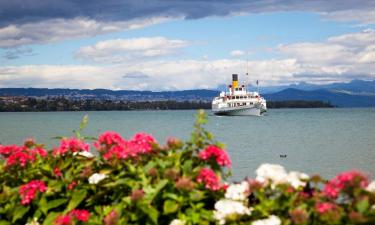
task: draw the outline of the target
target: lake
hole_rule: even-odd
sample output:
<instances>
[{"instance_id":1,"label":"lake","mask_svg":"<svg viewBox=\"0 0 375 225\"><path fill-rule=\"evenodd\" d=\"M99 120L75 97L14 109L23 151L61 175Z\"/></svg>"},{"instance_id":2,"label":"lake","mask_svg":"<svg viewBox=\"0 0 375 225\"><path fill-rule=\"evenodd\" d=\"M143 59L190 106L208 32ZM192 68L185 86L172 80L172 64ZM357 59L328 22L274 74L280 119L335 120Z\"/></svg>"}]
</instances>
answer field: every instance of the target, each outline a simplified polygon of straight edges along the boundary
<instances>
[{"instance_id":1,"label":"lake","mask_svg":"<svg viewBox=\"0 0 375 225\"><path fill-rule=\"evenodd\" d=\"M310 174L319 173L327 177L331 177L339 172L352 169L360 169L375 178L375 108L333 108L331 109L272 109L263 117L219 117L207 112L209 121L207 129L212 132L219 141L225 143L232 160L233 179L238 180L247 176L253 177L256 168L262 163L278 163L290 170L302 171ZM4 144L21 143L27 137L33 137L39 142L46 143L49 148L59 143L51 137L58 136L71 136L74 129L78 128L80 120L85 114L89 114L89 123L83 134L89 136L96 136L103 131L112 130L121 133L125 138L129 138L135 133L141 131L151 133L160 143L164 143L167 137L173 136L186 140L192 131L196 110L179 110L177 111L122 111L78 112L50 112L0 113L0 143Z\"/></svg>"}]
</instances>

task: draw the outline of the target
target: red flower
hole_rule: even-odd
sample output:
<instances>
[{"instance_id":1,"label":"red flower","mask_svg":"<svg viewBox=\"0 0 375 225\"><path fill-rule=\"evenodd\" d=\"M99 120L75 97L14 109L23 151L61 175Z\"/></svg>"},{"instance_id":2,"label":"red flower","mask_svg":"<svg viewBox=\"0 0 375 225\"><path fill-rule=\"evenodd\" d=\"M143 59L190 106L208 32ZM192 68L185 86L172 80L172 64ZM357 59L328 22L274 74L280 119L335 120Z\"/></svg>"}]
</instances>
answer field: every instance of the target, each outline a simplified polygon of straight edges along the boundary
<instances>
[{"instance_id":1,"label":"red flower","mask_svg":"<svg viewBox=\"0 0 375 225\"><path fill-rule=\"evenodd\" d=\"M204 150L199 153L199 158L203 160L208 160L213 159L221 166L225 166L230 167L231 163L230 159L226 151L225 151L218 147L214 145L207 146Z\"/></svg>"},{"instance_id":2,"label":"red flower","mask_svg":"<svg viewBox=\"0 0 375 225\"><path fill-rule=\"evenodd\" d=\"M15 145L10 145L4 146L0 145L0 154L4 156L6 158L10 156L11 154L22 151L23 147Z\"/></svg>"},{"instance_id":3,"label":"red flower","mask_svg":"<svg viewBox=\"0 0 375 225\"><path fill-rule=\"evenodd\" d=\"M68 189L71 190L77 185L77 182L76 181L72 181L68 186Z\"/></svg>"},{"instance_id":4,"label":"red flower","mask_svg":"<svg viewBox=\"0 0 375 225\"><path fill-rule=\"evenodd\" d=\"M114 132L106 132L100 135L98 140L95 144L95 147L100 151L102 155L105 160L109 161L113 159L125 159L131 157L136 157L141 154L149 153L152 149L152 143L155 143L155 139L151 136L147 134L143 133L139 133L134 136L131 140L127 141L118 134Z\"/></svg>"},{"instance_id":5,"label":"red flower","mask_svg":"<svg viewBox=\"0 0 375 225\"><path fill-rule=\"evenodd\" d=\"M60 143L60 147L54 149L53 154L54 156L61 155L63 156L64 155L68 152L72 152L72 153L76 152L85 151L89 151L89 144L86 143L82 140L81 140L74 137L70 138L65 138L61 139Z\"/></svg>"},{"instance_id":6,"label":"red flower","mask_svg":"<svg viewBox=\"0 0 375 225\"><path fill-rule=\"evenodd\" d=\"M216 191L221 189L220 180L220 178L216 175L214 171L208 168L204 168L202 169L201 169L197 178L197 182L200 183L204 183L206 188L211 190Z\"/></svg>"},{"instance_id":7,"label":"red flower","mask_svg":"<svg viewBox=\"0 0 375 225\"><path fill-rule=\"evenodd\" d=\"M346 189L351 188L357 187L364 188L368 185L368 179L361 173L357 171L347 171L349 172L344 172L338 175L327 183L323 189L323 193L327 196L333 198L337 198L340 192Z\"/></svg>"},{"instance_id":8,"label":"red flower","mask_svg":"<svg viewBox=\"0 0 375 225\"><path fill-rule=\"evenodd\" d=\"M33 149L31 149L25 146L10 145L8 146L0 146L0 153L6 160L6 165L8 166L19 165L24 168L27 164L29 162L35 161L35 160L37 156L46 157L47 155L47 151L39 147L37 147Z\"/></svg>"},{"instance_id":9,"label":"red flower","mask_svg":"<svg viewBox=\"0 0 375 225\"><path fill-rule=\"evenodd\" d=\"M125 141L118 133L111 131L107 131L105 132L99 136L98 141L97 140L94 144L94 146L100 151L104 150L104 149L112 146L113 145L122 145L126 142Z\"/></svg>"},{"instance_id":10,"label":"red flower","mask_svg":"<svg viewBox=\"0 0 375 225\"><path fill-rule=\"evenodd\" d=\"M61 177L62 175L62 174L61 170L57 167L56 166L53 170L56 177Z\"/></svg>"},{"instance_id":11,"label":"red flower","mask_svg":"<svg viewBox=\"0 0 375 225\"><path fill-rule=\"evenodd\" d=\"M75 209L70 212L70 216L74 217L78 220L83 222L87 222L89 219L90 215L89 211L85 210Z\"/></svg>"},{"instance_id":12,"label":"red flower","mask_svg":"<svg viewBox=\"0 0 375 225\"><path fill-rule=\"evenodd\" d=\"M56 218L55 223L57 225L68 225L72 224L73 220L75 219L79 221L86 222L89 220L90 215L89 211L85 210L75 209L71 211L66 215L61 215Z\"/></svg>"},{"instance_id":13,"label":"red flower","mask_svg":"<svg viewBox=\"0 0 375 225\"><path fill-rule=\"evenodd\" d=\"M107 225L113 225L117 224L118 219L119 217L118 213L114 210L113 210L108 214L107 214L103 220L104 224Z\"/></svg>"},{"instance_id":14,"label":"red flower","mask_svg":"<svg viewBox=\"0 0 375 225\"><path fill-rule=\"evenodd\" d=\"M143 154L144 153L149 153L152 149L152 143L156 143L155 139L150 135L146 133L138 133L134 135L134 136L128 143L128 147L131 152L139 153Z\"/></svg>"},{"instance_id":15,"label":"red flower","mask_svg":"<svg viewBox=\"0 0 375 225\"><path fill-rule=\"evenodd\" d=\"M22 198L21 203L22 205L26 205L30 203L35 198L38 191L41 192L45 192L47 189L47 187L43 181L37 180L33 180L28 183L20 187L19 191Z\"/></svg>"},{"instance_id":16,"label":"red flower","mask_svg":"<svg viewBox=\"0 0 375 225\"><path fill-rule=\"evenodd\" d=\"M316 208L317 212L319 212L321 214L326 213L335 209L336 207L336 205L332 203L328 202L325 202L321 203L317 203Z\"/></svg>"},{"instance_id":17,"label":"red flower","mask_svg":"<svg viewBox=\"0 0 375 225\"><path fill-rule=\"evenodd\" d=\"M71 217L68 215L61 215L57 217L55 221L55 225L70 225L72 221L71 222Z\"/></svg>"}]
</instances>

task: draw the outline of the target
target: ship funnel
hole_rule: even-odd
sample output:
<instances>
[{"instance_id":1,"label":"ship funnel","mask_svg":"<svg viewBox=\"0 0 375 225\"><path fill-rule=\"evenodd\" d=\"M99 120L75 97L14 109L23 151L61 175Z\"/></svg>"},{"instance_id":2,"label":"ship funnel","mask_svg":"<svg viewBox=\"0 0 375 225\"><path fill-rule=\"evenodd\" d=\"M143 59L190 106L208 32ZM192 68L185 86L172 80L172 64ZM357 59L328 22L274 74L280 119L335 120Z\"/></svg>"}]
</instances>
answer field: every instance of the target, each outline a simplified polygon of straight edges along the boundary
<instances>
[{"instance_id":1,"label":"ship funnel","mask_svg":"<svg viewBox=\"0 0 375 225\"><path fill-rule=\"evenodd\" d=\"M232 74L232 87L234 88L238 88L238 75L236 74Z\"/></svg>"}]
</instances>

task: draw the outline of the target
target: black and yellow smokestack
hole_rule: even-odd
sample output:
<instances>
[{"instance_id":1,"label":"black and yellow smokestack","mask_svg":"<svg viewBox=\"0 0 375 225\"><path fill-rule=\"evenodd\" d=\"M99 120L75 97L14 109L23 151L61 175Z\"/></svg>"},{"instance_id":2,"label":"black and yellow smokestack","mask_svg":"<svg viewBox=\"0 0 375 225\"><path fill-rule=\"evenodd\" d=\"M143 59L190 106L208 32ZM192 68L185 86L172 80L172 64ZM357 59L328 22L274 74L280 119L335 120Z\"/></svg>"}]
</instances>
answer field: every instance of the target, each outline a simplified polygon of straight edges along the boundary
<instances>
[{"instance_id":1,"label":"black and yellow smokestack","mask_svg":"<svg viewBox=\"0 0 375 225\"><path fill-rule=\"evenodd\" d=\"M238 88L238 75L236 74L232 74L232 87L234 88Z\"/></svg>"}]
</instances>

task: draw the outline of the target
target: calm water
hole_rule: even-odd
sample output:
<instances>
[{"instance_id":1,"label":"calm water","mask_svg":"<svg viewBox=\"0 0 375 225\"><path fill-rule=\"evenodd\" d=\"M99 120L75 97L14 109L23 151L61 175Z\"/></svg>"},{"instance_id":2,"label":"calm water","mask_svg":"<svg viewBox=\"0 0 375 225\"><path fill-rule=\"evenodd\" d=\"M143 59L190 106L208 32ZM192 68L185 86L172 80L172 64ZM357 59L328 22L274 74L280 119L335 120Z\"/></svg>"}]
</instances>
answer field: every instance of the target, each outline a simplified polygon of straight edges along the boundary
<instances>
[{"instance_id":1,"label":"calm water","mask_svg":"<svg viewBox=\"0 0 375 225\"><path fill-rule=\"evenodd\" d=\"M235 179L240 179L246 176L254 176L254 171L260 164L265 162L282 164L289 170L300 170L310 174L321 173L325 176L329 177L341 171L355 168L366 172L375 178L375 108L370 109L291 109L269 110L268 114L262 117L220 117L209 115L209 123L206 127L215 135L216 139L226 144L233 163L233 174ZM0 140L1 144L20 143L26 137L32 137L53 147L57 142L50 137L57 136L70 136L73 129L77 128L83 115L88 113L90 121L84 134L93 136L97 136L101 131L112 130L117 131L127 138L140 131L152 133L162 144L168 136L174 136L184 139L188 139L191 132L196 111L123 111L101 112L58 112L36 113L0 113ZM279 157L285 154L286 158Z\"/></svg>"}]
</instances>

